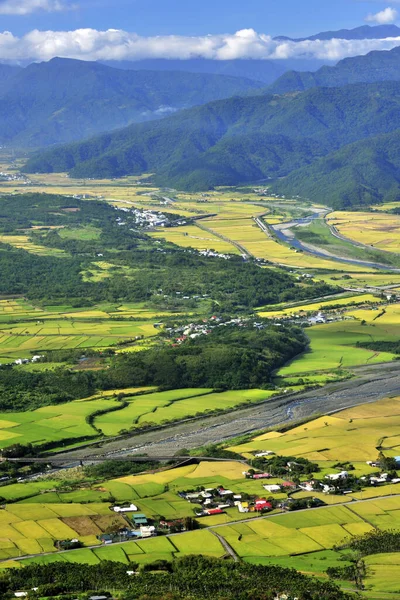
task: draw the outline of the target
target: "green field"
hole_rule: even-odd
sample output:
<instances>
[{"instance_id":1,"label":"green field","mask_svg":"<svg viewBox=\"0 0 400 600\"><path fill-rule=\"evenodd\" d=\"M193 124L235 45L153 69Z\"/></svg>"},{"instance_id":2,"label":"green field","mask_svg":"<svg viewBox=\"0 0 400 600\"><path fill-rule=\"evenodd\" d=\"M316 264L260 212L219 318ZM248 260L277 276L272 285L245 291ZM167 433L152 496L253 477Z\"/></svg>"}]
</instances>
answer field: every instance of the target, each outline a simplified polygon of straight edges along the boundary
<instances>
[{"instance_id":1,"label":"green field","mask_svg":"<svg viewBox=\"0 0 400 600\"><path fill-rule=\"evenodd\" d=\"M161 392L143 393L150 392L152 388L130 388L125 390L110 390L93 397L53 406L46 406L33 411L16 413L12 412L0 413L0 441L3 447L18 443L42 444L48 442L63 441L68 440L73 443L74 438L99 437L101 431L105 436L113 436L130 429L147 425L159 425L169 421L177 420L212 411L230 409L244 403L258 402L271 396L272 392L261 390L238 390L212 394L212 389L181 389ZM103 415L95 417L92 426L88 421L88 417L103 410ZM121 400L121 394L125 397Z\"/></svg>"},{"instance_id":2,"label":"green field","mask_svg":"<svg viewBox=\"0 0 400 600\"><path fill-rule=\"evenodd\" d=\"M378 352L357 347L357 342L386 341L396 341L400 333L400 325L397 321L379 320L362 325L361 320L366 316L378 315L379 311L354 311L362 319L336 322L313 326L306 331L310 341L310 349L298 358L278 371L279 376L284 377L329 370L393 361L396 356L388 352Z\"/></svg>"}]
</instances>

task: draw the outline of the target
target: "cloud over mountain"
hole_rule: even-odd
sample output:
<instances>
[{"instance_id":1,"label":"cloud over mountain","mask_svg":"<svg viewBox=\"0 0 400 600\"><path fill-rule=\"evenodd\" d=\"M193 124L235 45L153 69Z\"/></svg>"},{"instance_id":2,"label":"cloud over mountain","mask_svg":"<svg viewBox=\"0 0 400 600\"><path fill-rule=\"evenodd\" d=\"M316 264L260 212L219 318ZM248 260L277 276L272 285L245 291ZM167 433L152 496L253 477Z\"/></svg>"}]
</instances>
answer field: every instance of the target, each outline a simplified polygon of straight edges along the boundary
<instances>
[{"instance_id":1,"label":"cloud over mountain","mask_svg":"<svg viewBox=\"0 0 400 600\"><path fill-rule=\"evenodd\" d=\"M367 53L373 50L389 50L400 45L400 37L393 37L382 39L337 39L321 40L317 39L297 41L286 39L274 39L269 35L257 32L253 29L244 29L232 34L226 34L195 36L180 36L176 35L145 37L132 32L113 29L102 31L87 28L68 31L49 31L32 30L22 37L18 37L7 31L0 33L0 60L48 60L57 56L88 60L131 60L147 58L165 58L176 59L203 58L221 60L253 58L263 59L315 58L325 60L339 60L343 58ZM26 0L8 0L0 4L0 10L9 4L23 5ZM60 4L58 0L32 0L32 2Z\"/></svg>"}]
</instances>

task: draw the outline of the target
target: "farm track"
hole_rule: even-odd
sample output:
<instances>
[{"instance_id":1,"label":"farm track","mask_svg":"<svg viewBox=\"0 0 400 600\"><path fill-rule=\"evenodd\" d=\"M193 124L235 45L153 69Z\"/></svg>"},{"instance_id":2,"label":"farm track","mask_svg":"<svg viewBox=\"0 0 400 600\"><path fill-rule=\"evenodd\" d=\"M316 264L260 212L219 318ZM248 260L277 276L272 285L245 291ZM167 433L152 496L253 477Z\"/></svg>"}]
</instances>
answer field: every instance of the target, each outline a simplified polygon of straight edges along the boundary
<instances>
[{"instance_id":1,"label":"farm track","mask_svg":"<svg viewBox=\"0 0 400 600\"><path fill-rule=\"evenodd\" d=\"M283 397L272 399L264 404L247 407L227 414L205 417L193 422L180 423L161 430L139 433L128 438L103 443L100 447L81 448L59 455L54 455L55 458L65 458L66 463L76 460L90 460L90 457L102 457L110 459L114 456L128 456L134 453L146 454L150 456L170 456L185 448L189 449L223 441L234 437L264 429L281 426L294 420L303 420L318 414L327 414L358 405L400 395L400 362L359 367L353 370L356 376L350 380L329 384L322 388L287 398Z\"/></svg>"}]
</instances>

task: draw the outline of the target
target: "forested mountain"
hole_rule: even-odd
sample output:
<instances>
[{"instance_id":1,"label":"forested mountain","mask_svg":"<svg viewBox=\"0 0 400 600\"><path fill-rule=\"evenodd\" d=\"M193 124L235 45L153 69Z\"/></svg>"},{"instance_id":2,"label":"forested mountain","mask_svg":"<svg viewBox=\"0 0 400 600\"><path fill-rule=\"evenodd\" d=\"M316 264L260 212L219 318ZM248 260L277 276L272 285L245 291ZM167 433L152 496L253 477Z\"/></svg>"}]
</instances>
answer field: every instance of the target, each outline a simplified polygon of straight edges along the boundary
<instances>
[{"instance_id":1,"label":"forested mountain","mask_svg":"<svg viewBox=\"0 0 400 600\"><path fill-rule=\"evenodd\" d=\"M32 158L25 167L28 172L70 171L73 176L98 177L119 176L132 173L156 172L155 182L183 189L206 189L216 185L234 184L261 179L282 177L322 157L326 156L326 169L333 170L336 163L329 161L329 154L351 143L400 130L400 82L385 82L378 84L364 84L334 88L315 88L301 94L276 97L265 95L243 98L233 98L185 111L163 120L133 126L83 142L50 150ZM341 206L343 193L352 192L357 174L350 172L342 187L338 188L337 205ZM295 180L290 178L277 184L291 193L300 193ZM386 189L380 189L379 178L375 183L376 188L385 198ZM358 203L355 197L351 203Z\"/></svg>"},{"instance_id":2,"label":"forested mountain","mask_svg":"<svg viewBox=\"0 0 400 600\"><path fill-rule=\"evenodd\" d=\"M54 59L46 63L31 64L25 70L1 65L0 70L0 144L24 147L38 147L81 139L105 131L128 125L133 122L138 122L161 117L172 113L179 109L192 106L254 90L263 85L248 79L209 74L196 74L179 72L125 71L96 63L65 59Z\"/></svg>"},{"instance_id":3,"label":"forested mountain","mask_svg":"<svg viewBox=\"0 0 400 600\"><path fill-rule=\"evenodd\" d=\"M352 40L369 39L382 39L390 37L400 37L400 28L392 24L387 24L385 25L378 25L374 26L366 25L351 29L345 29L321 32L308 37L298 38L292 38L284 36L280 36L273 38L276 40L289 40L297 42L306 41L340 39Z\"/></svg>"},{"instance_id":4,"label":"forested mountain","mask_svg":"<svg viewBox=\"0 0 400 600\"><path fill-rule=\"evenodd\" d=\"M400 46L388 51L374 51L362 56L343 59L334 66L324 66L315 72L289 71L283 75L273 84L269 88L269 93L281 94L305 90L315 87L334 87L357 83L370 83L382 81L400 80Z\"/></svg>"},{"instance_id":5,"label":"forested mountain","mask_svg":"<svg viewBox=\"0 0 400 600\"><path fill-rule=\"evenodd\" d=\"M323 201L330 205L350 208L354 205L368 205L384 201L399 200L400 196L400 129L391 133L362 140L346 146L336 152L316 161L309 166L296 170L286 178L275 183L273 187L276 192L292 194L295 189L297 194L314 200Z\"/></svg>"}]
</instances>

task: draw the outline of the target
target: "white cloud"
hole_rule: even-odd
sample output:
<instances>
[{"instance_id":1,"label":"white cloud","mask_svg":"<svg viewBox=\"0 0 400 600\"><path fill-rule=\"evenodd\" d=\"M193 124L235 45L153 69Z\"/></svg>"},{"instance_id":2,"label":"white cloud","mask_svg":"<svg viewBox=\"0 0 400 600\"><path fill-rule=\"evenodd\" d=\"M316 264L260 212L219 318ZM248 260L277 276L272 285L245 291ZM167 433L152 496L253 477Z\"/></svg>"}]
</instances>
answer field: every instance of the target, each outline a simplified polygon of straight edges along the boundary
<instances>
[{"instance_id":1,"label":"white cloud","mask_svg":"<svg viewBox=\"0 0 400 600\"><path fill-rule=\"evenodd\" d=\"M395 22L397 19L398 13L396 9L388 7L383 10L375 14L370 14L364 19L368 22L376 23L380 25L385 24L389 24Z\"/></svg>"},{"instance_id":2,"label":"white cloud","mask_svg":"<svg viewBox=\"0 0 400 600\"><path fill-rule=\"evenodd\" d=\"M57 12L74 9L77 6L66 3L61 0L0 0L0 15L26 15L40 11L51 12Z\"/></svg>"},{"instance_id":3,"label":"white cloud","mask_svg":"<svg viewBox=\"0 0 400 600\"><path fill-rule=\"evenodd\" d=\"M48 60L56 56L88 60L131 60L149 58L189 59L199 57L218 60L253 58L258 59L316 58L327 60L339 60L346 57L364 54L373 50L389 50L400 45L400 37L375 40L345 40L339 39L306 41L300 42L272 40L271 36L248 29L231 34L210 35L193 37L172 35L168 36L143 37L134 33L112 29L105 31L100 31L93 29L80 29L72 31L45 31L33 30L22 37L18 37L7 31L0 33L0 60Z\"/></svg>"}]
</instances>

